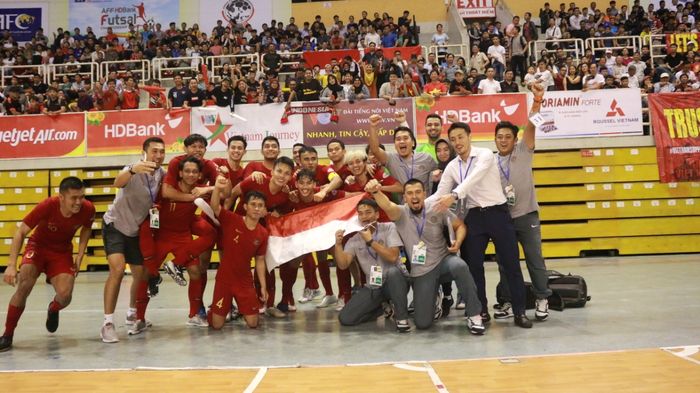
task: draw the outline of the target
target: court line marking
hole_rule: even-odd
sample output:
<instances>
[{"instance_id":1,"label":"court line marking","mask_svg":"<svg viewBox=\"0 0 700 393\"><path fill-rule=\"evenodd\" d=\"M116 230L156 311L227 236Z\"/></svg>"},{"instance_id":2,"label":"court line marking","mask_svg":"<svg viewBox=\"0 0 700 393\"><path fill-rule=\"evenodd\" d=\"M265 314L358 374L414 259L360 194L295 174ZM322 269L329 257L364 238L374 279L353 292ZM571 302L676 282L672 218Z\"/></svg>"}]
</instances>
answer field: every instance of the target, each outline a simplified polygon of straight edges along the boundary
<instances>
[{"instance_id":1,"label":"court line marking","mask_svg":"<svg viewBox=\"0 0 700 393\"><path fill-rule=\"evenodd\" d=\"M430 378L434 386L439 393L449 393L447 388L441 380L436 372L428 362L423 362L423 367L415 366L403 363L399 363L393 364L394 367L405 370L412 371L422 372L426 372Z\"/></svg>"},{"instance_id":2,"label":"court line marking","mask_svg":"<svg viewBox=\"0 0 700 393\"><path fill-rule=\"evenodd\" d=\"M700 365L700 361L690 356L697 354L700 350L700 345L691 345L689 346L667 347L662 347L661 349L675 356L680 358L691 362L695 364ZM673 351L679 349L681 351Z\"/></svg>"},{"instance_id":3,"label":"court line marking","mask_svg":"<svg viewBox=\"0 0 700 393\"><path fill-rule=\"evenodd\" d=\"M260 384L267 372L267 367L261 367L254 378L250 383L243 393L253 393L258 386Z\"/></svg>"}]
</instances>

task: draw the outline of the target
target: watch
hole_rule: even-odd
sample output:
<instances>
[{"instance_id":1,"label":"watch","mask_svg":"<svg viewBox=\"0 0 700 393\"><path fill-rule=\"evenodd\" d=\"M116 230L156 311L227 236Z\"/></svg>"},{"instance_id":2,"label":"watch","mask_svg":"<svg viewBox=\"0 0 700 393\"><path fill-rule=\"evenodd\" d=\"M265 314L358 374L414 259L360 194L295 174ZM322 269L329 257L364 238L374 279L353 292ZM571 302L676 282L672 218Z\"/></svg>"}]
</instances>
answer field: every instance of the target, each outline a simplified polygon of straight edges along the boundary
<instances>
[{"instance_id":1,"label":"watch","mask_svg":"<svg viewBox=\"0 0 700 393\"><path fill-rule=\"evenodd\" d=\"M128 168L128 170L131 175L135 175L137 173L133 171L133 165L129 165Z\"/></svg>"},{"instance_id":2,"label":"watch","mask_svg":"<svg viewBox=\"0 0 700 393\"><path fill-rule=\"evenodd\" d=\"M459 197L458 193L453 191L450 195L456 200L459 200Z\"/></svg>"}]
</instances>

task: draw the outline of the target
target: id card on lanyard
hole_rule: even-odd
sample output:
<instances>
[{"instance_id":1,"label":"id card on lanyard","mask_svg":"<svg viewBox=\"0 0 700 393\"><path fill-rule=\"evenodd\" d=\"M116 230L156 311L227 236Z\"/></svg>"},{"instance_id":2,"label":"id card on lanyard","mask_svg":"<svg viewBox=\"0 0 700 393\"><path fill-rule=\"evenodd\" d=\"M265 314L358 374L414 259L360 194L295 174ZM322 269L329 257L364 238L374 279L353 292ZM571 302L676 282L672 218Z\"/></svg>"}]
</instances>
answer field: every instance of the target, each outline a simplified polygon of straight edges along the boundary
<instances>
[{"instance_id":1,"label":"id card on lanyard","mask_svg":"<svg viewBox=\"0 0 700 393\"><path fill-rule=\"evenodd\" d=\"M150 197L152 202L152 206L149 210L149 216L150 228L155 229L159 229L160 225L159 215L159 211L157 206L155 202L156 199L152 189L151 188L151 184L150 180L146 174L143 174L143 179L145 179L146 187L148 189ZM155 179L155 172L154 174L154 181L157 186L157 182L158 183Z\"/></svg>"},{"instance_id":2,"label":"id card on lanyard","mask_svg":"<svg viewBox=\"0 0 700 393\"><path fill-rule=\"evenodd\" d=\"M415 218L411 217L416 224L416 228L418 235L419 243L413 246L412 250L411 259L411 264L421 265L425 265L426 261L427 250L425 243L421 239L425 224L426 220L426 210L425 205L422 212L422 217L420 223L416 222Z\"/></svg>"},{"instance_id":3,"label":"id card on lanyard","mask_svg":"<svg viewBox=\"0 0 700 393\"><path fill-rule=\"evenodd\" d=\"M508 157L506 169L503 168L502 164L501 155L498 156L498 163L499 169L501 173L506 180L507 184L504 189L504 193L507 199L507 204L512 207L515 203L516 199L514 188L510 182L510 164L512 156L512 152Z\"/></svg>"},{"instance_id":4,"label":"id card on lanyard","mask_svg":"<svg viewBox=\"0 0 700 393\"><path fill-rule=\"evenodd\" d=\"M367 247L367 251L370 256L376 264L373 264L370 269L370 275L368 283L370 286L377 287L382 287L382 271L381 262L378 257L378 253L374 252L371 246ZM372 235L372 241L377 243L379 227L375 226L376 229Z\"/></svg>"}]
</instances>

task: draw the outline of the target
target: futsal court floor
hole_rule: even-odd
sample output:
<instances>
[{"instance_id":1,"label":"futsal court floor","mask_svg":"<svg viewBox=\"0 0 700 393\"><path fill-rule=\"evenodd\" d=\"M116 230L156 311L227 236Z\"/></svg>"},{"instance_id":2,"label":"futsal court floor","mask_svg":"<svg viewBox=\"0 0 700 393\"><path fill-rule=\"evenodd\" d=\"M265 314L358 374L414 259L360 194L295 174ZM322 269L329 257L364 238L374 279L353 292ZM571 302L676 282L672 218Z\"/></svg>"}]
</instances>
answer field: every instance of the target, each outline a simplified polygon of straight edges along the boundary
<instances>
[{"instance_id":1,"label":"futsal court floor","mask_svg":"<svg viewBox=\"0 0 700 393\"><path fill-rule=\"evenodd\" d=\"M165 277L159 295L150 302L147 316L154 326L140 335L128 337L124 323L131 277L124 278L115 320L121 341L115 344L103 344L98 336L102 321L102 294L106 273L80 273L71 305L61 313L60 327L54 335L46 332L44 325L47 304L53 298L53 289L39 280L15 333L13 350L0 354L0 392L124 392L150 390L166 392L341 392L346 391L411 392L700 392L700 254L636 257L561 259L548 261L548 268L585 277L593 300L584 308L550 312L548 321L534 323L532 330L515 327L512 320L492 321L485 336L471 336L466 329L463 314L455 310L428 330L397 334L392 321L381 318L358 327L341 327L334 309L315 309L316 302L298 306L299 310L283 319L265 318L257 330L246 329L242 321L234 321L218 332L186 326L187 292ZM488 294L493 301L498 274L494 263L487 263ZM4 322L6 305L14 289L2 283L0 287L0 317ZM300 271L296 292L299 296L304 282ZM213 285L208 285L205 302L210 302Z\"/></svg>"}]
</instances>

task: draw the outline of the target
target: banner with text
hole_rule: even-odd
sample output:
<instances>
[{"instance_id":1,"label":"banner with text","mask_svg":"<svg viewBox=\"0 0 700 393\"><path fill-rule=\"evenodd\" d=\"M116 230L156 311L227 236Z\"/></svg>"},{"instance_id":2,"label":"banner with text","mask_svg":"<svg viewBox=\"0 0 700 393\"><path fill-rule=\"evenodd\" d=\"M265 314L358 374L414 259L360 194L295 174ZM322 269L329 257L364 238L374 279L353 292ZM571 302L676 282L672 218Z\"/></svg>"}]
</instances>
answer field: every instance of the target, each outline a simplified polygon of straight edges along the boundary
<instances>
[{"instance_id":1,"label":"banner with text","mask_svg":"<svg viewBox=\"0 0 700 393\"><path fill-rule=\"evenodd\" d=\"M580 91L549 91L545 93L540 112L545 122L537 128L537 138L546 139L609 136L630 136L643 134L641 93L639 89L615 89Z\"/></svg>"},{"instance_id":2,"label":"banner with text","mask_svg":"<svg viewBox=\"0 0 700 393\"><path fill-rule=\"evenodd\" d=\"M262 37L262 24L269 24L272 19L275 19L273 15L273 0L199 0L199 18L198 22L201 31L209 34L216 25L217 20L221 20L223 26L227 26L229 22L235 20L237 24L242 25L250 24L254 28L258 30Z\"/></svg>"},{"instance_id":3,"label":"banner with text","mask_svg":"<svg viewBox=\"0 0 700 393\"><path fill-rule=\"evenodd\" d=\"M656 144L660 182L700 181L700 92L683 92L679 93L649 94L649 104L652 127Z\"/></svg>"},{"instance_id":4,"label":"banner with text","mask_svg":"<svg viewBox=\"0 0 700 393\"><path fill-rule=\"evenodd\" d=\"M64 114L55 116L41 115L11 116L0 116L0 159L17 158L43 158L66 157L81 157L85 155L85 126L83 112L74 114Z\"/></svg>"},{"instance_id":5,"label":"banner with text","mask_svg":"<svg viewBox=\"0 0 700 393\"><path fill-rule=\"evenodd\" d=\"M225 151L227 147L226 142L232 135L243 135L248 143L248 150L256 150L261 148L262 140L269 135L277 137L281 148L292 148L293 144L303 141L302 116L289 115L287 123L282 124L281 120L285 112L285 104L248 104L236 105L234 115L227 106L223 108L215 106L192 108L191 132L200 134L206 137L209 142L208 151ZM299 102L294 105L301 105Z\"/></svg>"},{"instance_id":6,"label":"banner with text","mask_svg":"<svg viewBox=\"0 0 700 393\"><path fill-rule=\"evenodd\" d=\"M409 98L395 99L396 105L390 105L388 101L383 99L354 101L351 105L347 100L335 105L337 116L337 122L332 122L330 113L308 113L303 115L304 144L315 146L325 146L330 139L337 138L343 140L346 145L364 145L368 143L369 122L368 118L373 114L380 114L383 118L382 124L378 130L381 144L393 144L393 129L399 124L394 120L394 116L397 111L405 112L410 129L414 129L413 110L413 100ZM319 103L304 103L303 108L310 107Z\"/></svg>"},{"instance_id":7,"label":"banner with text","mask_svg":"<svg viewBox=\"0 0 700 393\"><path fill-rule=\"evenodd\" d=\"M152 25L159 23L166 28L170 22L179 22L179 0L103 0L97 1L69 0L69 24L71 32L74 27L80 27L81 34L85 34L87 27L92 27L93 32L99 37L106 35L108 28L112 28L114 34L123 37L129 32L129 24L133 24L140 32L145 23Z\"/></svg>"},{"instance_id":8,"label":"banner with text","mask_svg":"<svg viewBox=\"0 0 700 393\"><path fill-rule=\"evenodd\" d=\"M340 61L347 56L351 56L354 60L359 62L368 50L352 49L346 49L344 50L314 51L307 51L303 52L303 57L306 64L311 67L318 65L322 68L327 64L331 64L331 60L334 59ZM414 55L418 56L422 53L420 46L415 46L413 47L395 47L378 49L382 51L385 58L390 60L394 58L395 51L401 52L401 58L407 61Z\"/></svg>"},{"instance_id":9,"label":"banner with text","mask_svg":"<svg viewBox=\"0 0 700 393\"><path fill-rule=\"evenodd\" d=\"M495 0L457 0L456 5L460 18L485 18L496 17L496 13Z\"/></svg>"},{"instance_id":10,"label":"banner with text","mask_svg":"<svg viewBox=\"0 0 700 393\"><path fill-rule=\"evenodd\" d=\"M446 121L448 115L452 114L457 116L458 120L470 125L473 140L493 140L495 125L501 121L508 121L520 127L526 125L528 112L526 94L522 93L511 93L507 94L458 96L451 96L436 98L429 95L423 95L415 99L415 119L417 126L417 138L419 143L426 143L428 139L424 127L427 116L431 114L438 114L443 120L443 130L442 137L447 139L447 130L451 124Z\"/></svg>"},{"instance_id":11,"label":"banner with text","mask_svg":"<svg viewBox=\"0 0 700 393\"><path fill-rule=\"evenodd\" d=\"M47 3L37 2L23 2L15 4L22 7L14 7L10 8L0 7L0 31L8 31L15 41L22 42L26 42L31 41L37 31L41 28L48 34L48 22Z\"/></svg>"},{"instance_id":12,"label":"banner with text","mask_svg":"<svg viewBox=\"0 0 700 393\"><path fill-rule=\"evenodd\" d=\"M91 112L86 113L87 123L87 155L92 156L99 156L140 153L142 149L142 142L149 137L159 137L164 140L167 153L182 152L182 141L190 134L190 112L186 109L168 111L164 109L153 109L151 110L138 110Z\"/></svg>"},{"instance_id":13,"label":"banner with text","mask_svg":"<svg viewBox=\"0 0 700 393\"><path fill-rule=\"evenodd\" d=\"M689 45L692 44L693 50L697 51L700 40L700 33L694 32L696 33L690 32L686 33L682 33L666 34L666 47L667 51L670 50L670 46L673 44L677 44L677 52L682 53L686 53L689 49Z\"/></svg>"}]
</instances>

